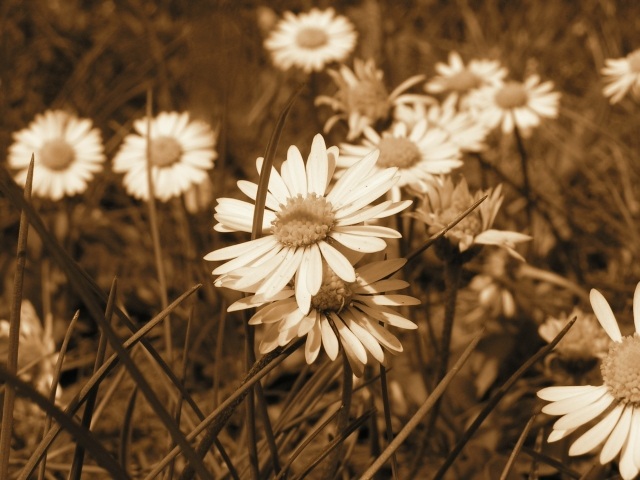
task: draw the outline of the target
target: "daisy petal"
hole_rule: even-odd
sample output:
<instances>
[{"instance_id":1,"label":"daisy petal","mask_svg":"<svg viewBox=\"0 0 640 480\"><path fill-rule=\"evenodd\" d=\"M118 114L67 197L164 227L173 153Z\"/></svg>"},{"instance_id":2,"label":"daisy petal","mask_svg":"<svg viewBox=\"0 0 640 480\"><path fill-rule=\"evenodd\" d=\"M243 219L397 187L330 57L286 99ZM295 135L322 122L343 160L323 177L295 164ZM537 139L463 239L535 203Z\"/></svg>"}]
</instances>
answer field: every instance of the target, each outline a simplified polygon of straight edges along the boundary
<instances>
[{"instance_id":1,"label":"daisy petal","mask_svg":"<svg viewBox=\"0 0 640 480\"><path fill-rule=\"evenodd\" d=\"M590 301L595 314L602 327L613 341L617 342L621 342L622 338L620 330L612 310L609 304L601 293L595 289L590 290Z\"/></svg>"}]
</instances>

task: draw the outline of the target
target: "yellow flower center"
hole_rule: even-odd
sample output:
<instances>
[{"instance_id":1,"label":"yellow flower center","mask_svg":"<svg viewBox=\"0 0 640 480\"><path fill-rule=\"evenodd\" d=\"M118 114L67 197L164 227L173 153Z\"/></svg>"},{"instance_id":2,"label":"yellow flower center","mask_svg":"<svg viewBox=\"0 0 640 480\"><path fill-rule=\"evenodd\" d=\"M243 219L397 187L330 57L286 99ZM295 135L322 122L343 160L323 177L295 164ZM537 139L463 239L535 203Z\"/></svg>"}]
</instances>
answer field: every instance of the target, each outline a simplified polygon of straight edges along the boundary
<instances>
[{"instance_id":1,"label":"yellow flower center","mask_svg":"<svg viewBox=\"0 0 640 480\"><path fill-rule=\"evenodd\" d=\"M323 262L323 282L321 287L317 294L312 297L311 302L311 308L316 310L325 312L332 311L338 313L346 306L350 304L352 296L352 292L348 284L338 277L330 268L327 264Z\"/></svg>"},{"instance_id":2,"label":"yellow flower center","mask_svg":"<svg viewBox=\"0 0 640 480\"><path fill-rule=\"evenodd\" d=\"M151 140L150 151L150 158L152 164L158 167L167 167L179 161L182 154L182 149L180 144L175 138L167 136L161 136Z\"/></svg>"},{"instance_id":3,"label":"yellow flower center","mask_svg":"<svg viewBox=\"0 0 640 480\"><path fill-rule=\"evenodd\" d=\"M640 49L638 49L634 51L627 55L627 59L630 71L634 73L640 73Z\"/></svg>"},{"instance_id":4,"label":"yellow flower center","mask_svg":"<svg viewBox=\"0 0 640 480\"><path fill-rule=\"evenodd\" d=\"M296 42L299 47L307 49L317 49L327 44L328 42L328 37L325 31L321 29L313 27L308 27L299 31L296 36Z\"/></svg>"},{"instance_id":5,"label":"yellow flower center","mask_svg":"<svg viewBox=\"0 0 640 480\"><path fill-rule=\"evenodd\" d=\"M372 81L360 81L358 85L348 90L347 95L347 104L350 112L357 112L375 122L376 120L387 118L389 112L390 106L386 89L380 82Z\"/></svg>"},{"instance_id":6,"label":"yellow flower center","mask_svg":"<svg viewBox=\"0 0 640 480\"><path fill-rule=\"evenodd\" d=\"M630 403L640 406L640 335L636 333L632 336L623 337L621 342L613 342L606 357L602 360L601 371L604 383L608 386L610 393L620 402L625 404Z\"/></svg>"},{"instance_id":7,"label":"yellow flower center","mask_svg":"<svg viewBox=\"0 0 640 480\"><path fill-rule=\"evenodd\" d=\"M51 170L59 171L67 168L75 159L75 151L64 139L58 138L44 143L39 152L40 156L39 161L45 166Z\"/></svg>"},{"instance_id":8,"label":"yellow flower center","mask_svg":"<svg viewBox=\"0 0 640 480\"><path fill-rule=\"evenodd\" d=\"M460 92L465 92L480 87L482 83L480 78L472 72L467 69L465 69L447 78L446 79L446 85L449 90Z\"/></svg>"},{"instance_id":9,"label":"yellow flower center","mask_svg":"<svg viewBox=\"0 0 640 480\"><path fill-rule=\"evenodd\" d=\"M280 211L276 212L276 218L272 223L272 233L281 244L290 247L302 247L316 243L326 238L335 222L335 218L331 203L327 201L325 197L311 193L304 197L300 195L288 198L286 205L280 205Z\"/></svg>"},{"instance_id":10,"label":"yellow flower center","mask_svg":"<svg viewBox=\"0 0 640 480\"><path fill-rule=\"evenodd\" d=\"M402 168L408 168L419 162L422 158L420 150L415 143L410 140L405 138L389 137L383 137L378 145L380 154L377 165L381 168L395 167Z\"/></svg>"},{"instance_id":11,"label":"yellow flower center","mask_svg":"<svg viewBox=\"0 0 640 480\"><path fill-rule=\"evenodd\" d=\"M522 107L526 105L528 101L528 94L523 84L519 82L512 81L507 83L496 93L494 98L497 105L503 109L507 110Z\"/></svg>"}]
</instances>

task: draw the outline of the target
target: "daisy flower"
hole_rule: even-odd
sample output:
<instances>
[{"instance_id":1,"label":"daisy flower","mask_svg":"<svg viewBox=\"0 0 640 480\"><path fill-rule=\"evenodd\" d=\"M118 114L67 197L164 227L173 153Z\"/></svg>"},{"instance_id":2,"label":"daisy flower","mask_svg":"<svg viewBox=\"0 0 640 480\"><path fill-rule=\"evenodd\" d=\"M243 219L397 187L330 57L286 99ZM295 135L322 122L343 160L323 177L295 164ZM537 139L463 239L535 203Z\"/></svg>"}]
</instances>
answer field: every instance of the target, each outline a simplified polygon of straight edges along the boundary
<instances>
[{"instance_id":1,"label":"daisy flower","mask_svg":"<svg viewBox=\"0 0 640 480\"><path fill-rule=\"evenodd\" d=\"M440 128L429 128L426 119L417 123L413 128L409 129L406 124L399 122L394 123L391 128L380 136L372 127L365 127L362 143L358 145L343 143L339 146L342 154L337 163L337 167L348 168L355 164L363 156L375 149L379 149L380 153L376 168L383 169L390 167L397 167L400 175L400 180L391 190L393 200L399 200L402 187L421 181L432 179L432 175L448 173L462 165L459 148L448 139L449 135Z\"/></svg>"},{"instance_id":2,"label":"daisy flower","mask_svg":"<svg viewBox=\"0 0 640 480\"><path fill-rule=\"evenodd\" d=\"M640 99L640 49L636 49L625 57L616 59L605 59L605 66L601 71L606 84L603 90L603 94L609 98L611 104L617 103L630 91L635 100Z\"/></svg>"},{"instance_id":3,"label":"daisy flower","mask_svg":"<svg viewBox=\"0 0 640 480\"><path fill-rule=\"evenodd\" d=\"M457 246L460 252L464 252L474 245L494 245L504 248L513 256L519 259L524 260L515 250L516 244L530 240L530 236L516 232L491 229L503 199L500 185L493 189L481 190L472 195L464 177L456 186L449 176L430 181L423 196L422 205L411 215L427 224L429 234L435 234L442 230L474 203L484 196L489 195L481 204L445 234L450 243Z\"/></svg>"},{"instance_id":4,"label":"daisy flower","mask_svg":"<svg viewBox=\"0 0 640 480\"><path fill-rule=\"evenodd\" d=\"M613 343L601 363L602 385L568 386L547 387L539 391L538 395L541 399L552 402L544 407L542 411L550 415L563 416L555 422L548 441L553 442L564 438L590 422L595 421L570 447L569 452L571 456L582 455L595 450L600 450L599 460L603 465L611 461L620 454L619 468L621 476L626 480L634 479L640 471L640 371L638 367L640 363L640 283L635 290L633 305L635 331L633 335L623 336L611 308L602 294L593 288L590 293L591 305L600 324Z\"/></svg>"},{"instance_id":5,"label":"daisy flower","mask_svg":"<svg viewBox=\"0 0 640 480\"><path fill-rule=\"evenodd\" d=\"M216 137L210 126L204 122L190 119L188 113L162 112L150 121L150 158L155 197L163 202L187 192L193 185L201 184L207 177L207 170L212 168L217 155L214 149ZM138 199L147 200L149 197L147 171L147 130L148 118L144 117L134 122L135 133L128 134L113 161L113 172L124 173L124 184L128 193Z\"/></svg>"},{"instance_id":6,"label":"daisy flower","mask_svg":"<svg viewBox=\"0 0 640 480\"><path fill-rule=\"evenodd\" d=\"M532 75L523 82L511 81L498 85L482 88L469 96L469 107L474 116L489 129L493 129L499 126L504 134L512 133L515 125L519 130L526 131L538 126L543 118L556 118L558 113L560 93L553 91L553 83L549 81L541 83L538 75Z\"/></svg>"},{"instance_id":7,"label":"daisy flower","mask_svg":"<svg viewBox=\"0 0 640 480\"><path fill-rule=\"evenodd\" d=\"M298 67L306 73L322 70L327 63L343 61L354 49L357 37L353 24L346 17L336 14L333 8L329 8L323 11L313 8L309 12L296 15L291 12L284 12L284 19L280 20L264 43L266 49L270 51L275 66L286 71L292 67Z\"/></svg>"},{"instance_id":8,"label":"daisy flower","mask_svg":"<svg viewBox=\"0 0 640 480\"><path fill-rule=\"evenodd\" d=\"M425 95L402 94L407 90L424 79L423 75L413 76L406 80L389 94L384 84L382 70L377 69L373 60L364 61L360 59L355 59L353 71L345 65L341 65L339 70L328 70L329 74L333 79L339 89L333 97L325 96L319 96L316 100L316 105L328 105L338 113L327 120L324 129L327 133L339 120L346 119L349 129L347 140L353 140L360 135L365 127L374 125L378 122L388 118L393 107L411 101L431 101Z\"/></svg>"},{"instance_id":9,"label":"daisy flower","mask_svg":"<svg viewBox=\"0 0 640 480\"><path fill-rule=\"evenodd\" d=\"M246 267L238 289L261 283L255 293L269 300L279 293L296 276L295 296L301 311L308 314L311 304L311 297L317 294L322 284L324 259L328 265L343 281L354 282L356 277L354 268L341 249L367 253L382 251L388 246L383 238L398 238L402 235L388 227L362 224L368 221L393 215L407 207L411 201L399 202L386 201L372 206L371 202L386 194L399 179L396 168L374 169L379 151L372 152L348 169L333 186L329 188L338 155L337 147L326 148L323 136L315 135L306 165L298 148L291 145L279 174L274 167L271 171L262 228L268 235L251 241L218 249L205 256L205 260L216 261L229 260L212 271L214 275L228 274L242 267ZM220 198L216 207L214 216L218 222L213 229L222 232L251 232L255 204L231 198ZM237 185L243 193L255 201L258 187L255 183L242 180ZM263 159L259 158L256 165L260 173Z\"/></svg>"},{"instance_id":10,"label":"daisy flower","mask_svg":"<svg viewBox=\"0 0 640 480\"><path fill-rule=\"evenodd\" d=\"M363 373L365 364L370 363L372 359L380 363L385 363L385 353L382 347L393 354L402 352L403 348L399 340L384 327L389 326L404 329L416 329L417 325L396 312L392 307L420 304L419 300L411 296L387 293L405 288L410 285L403 280L388 278L405 265L406 258L374 262L356 268L354 281L346 282L325 264L320 288L311 298L311 309L306 312L301 310L295 298L294 287L284 287L275 301L269 302L260 295L247 296L230 306L229 311L258 307L263 307L248 321L252 325L265 324L266 330L259 347L260 353L266 353L285 345L295 338L306 336L305 357L308 364L313 363L318 356L322 346L332 361L338 357L339 345L343 347L354 373L360 377ZM216 285L236 288L232 276L223 279ZM245 291L256 292L254 288Z\"/></svg>"},{"instance_id":11,"label":"daisy flower","mask_svg":"<svg viewBox=\"0 0 640 480\"><path fill-rule=\"evenodd\" d=\"M425 90L430 93L435 94L443 93L451 95L456 103L458 99L465 97L469 93L474 90L482 87L500 84L507 74L507 70L498 61L482 59L483 60L471 60L466 67L461 57L457 52L453 51L449 53L449 63L437 63L435 68L438 75L428 82L425 86Z\"/></svg>"},{"instance_id":12,"label":"daisy flower","mask_svg":"<svg viewBox=\"0 0 640 480\"><path fill-rule=\"evenodd\" d=\"M105 159L100 131L92 127L92 122L87 119L81 119L70 113L60 110L50 110L42 114L37 115L27 128L13 134L14 142L9 149L8 166L18 171L14 179L21 184L25 183L29 164L33 153L35 165L32 190L33 194L42 197L47 197L55 201L59 200L65 196L71 196L85 192L88 183L96 173L102 170Z\"/></svg>"}]
</instances>

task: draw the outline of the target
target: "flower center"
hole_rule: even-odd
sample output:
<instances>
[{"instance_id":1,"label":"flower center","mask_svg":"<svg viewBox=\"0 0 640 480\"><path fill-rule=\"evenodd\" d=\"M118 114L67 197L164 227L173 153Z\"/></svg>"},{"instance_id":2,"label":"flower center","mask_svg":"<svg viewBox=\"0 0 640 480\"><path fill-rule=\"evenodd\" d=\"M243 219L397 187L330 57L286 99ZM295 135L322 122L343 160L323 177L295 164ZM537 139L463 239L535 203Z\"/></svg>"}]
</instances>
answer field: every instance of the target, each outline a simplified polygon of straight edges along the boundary
<instances>
[{"instance_id":1,"label":"flower center","mask_svg":"<svg viewBox=\"0 0 640 480\"><path fill-rule=\"evenodd\" d=\"M640 49L638 49L634 51L627 55L627 59L629 66L631 72L636 73L640 73Z\"/></svg>"},{"instance_id":2,"label":"flower center","mask_svg":"<svg viewBox=\"0 0 640 480\"><path fill-rule=\"evenodd\" d=\"M479 77L467 69L465 69L457 73L446 79L446 84L449 89L455 91L460 92L464 92L480 87L482 83Z\"/></svg>"},{"instance_id":3,"label":"flower center","mask_svg":"<svg viewBox=\"0 0 640 480\"><path fill-rule=\"evenodd\" d=\"M40 150L40 162L45 166L51 170L59 171L67 168L75 159L75 151L66 141L60 138L46 141Z\"/></svg>"},{"instance_id":4,"label":"flower center","mask_svg":"<svg viewBox=\"0 0 640 480\"><path fill-rule=\"evenodd\" d=\"M335 219L331 203L327 201L325 197L311 193L304 197L300 195L288 198L286 205L280 205L280 211L276 212L276 218L272 223L272 233L281 244L290 247L297 247L311 245L325 239L334 224Z\"/></svg>"},{"instance_id":5,"label":"flower center","mask_svg":"<svg viewBox=\"0 0 640 480\"><path fill-rule=\"evenodd\" d=\"M480 213L476 210L471 212L452 228L450 232L459 234L463 236L470 235L474 237L482 232L482 223ZM467 209L469 204L473 203L474 199L470 198L461 200L454 200L451 206L442 212L439 216L440 221L443 225L447 225L451 223L463 212Z\"/></svg>"},{"instance_id":6,"label":"flower center","mask_svg":"<svg viewBox=\"0 0 640 480\"><path fill-rule=\"evenodd\" d=\"M512 82L507 83L496 93L494 98L497 105L503 109L507 110L525 106L528 101L528 94L523 84L519 82Z\"/></svg>"},{"instance_id":7,"label":"flower center","mask_svg":"<svg viewBox=\"0 0 640 480\"><path fill-rule=\"evenodd\" d=\"M338 313L346 306L350 304L352 296L352 292L348 284L338 277L327 264L323 261L323 282L321 287L317 294L312 297L311 302L311 308L324 312L331 311Z\"/></svg>"},{"instance_id":8,"label":"flower center","mask_svg":"<svg viewBox=\"0 0 640 480\"><path fill-rule=\"evenodd\" d=\"M640 335L636 333L632 336L623 337L621 342L613 342L606 357L602 360L601 371L604 383L609 387L609 391L616 399L625 404L630 403L640 406L640 370L638 366L640 365Z\"/></svg>"},{"instance_id":9,"label":"flower center","mask_svg":"<svg viewBox=\"0 0 640 480\"><path fill-rule=\"evenodd\" d=\"M394 167L403 168L408 168L420 161L422 157L419 149L415 143L410 140L405 138L389 137L383 137L378 145L380 151L380 155L377 163L380 168Z\"/></svg>"},{"instance_id":10,"label":"flower center","mask_svg":"<svg viewBox=\"0 0 640 480\"><path fill-rule=\"evenodd\" d=\"M299 31L296 36L296 42L301 48L310 49L317 49L327 44L328 38L326 32L321 29L313 27L308 27Z\"/></svg>"},{"instance_id":11,"label":"flower center","mask_svg":"<svg viewBox=\"0 0 640 480\"><path fill-rule=\"evenodd\" d=\"M182 148L175 138L167 136L161 136L151 140L150 151L150 156L152 164L158 167L167 167L179 161L182 154Z\"/></svg>"},{"instance_id":12,"label":"flower center","mask_svg":"<svg viewBox=\"0 0 640 480\"><path fill-rule=\"evenodd\" d=\"M385 87L378 82L370 81L360 81L357 86L350 88L347 94L347 103L350 112L354 111L368 118L373 121L386 118L388 116L390 105Z\"/></svg>"}]
</instances>

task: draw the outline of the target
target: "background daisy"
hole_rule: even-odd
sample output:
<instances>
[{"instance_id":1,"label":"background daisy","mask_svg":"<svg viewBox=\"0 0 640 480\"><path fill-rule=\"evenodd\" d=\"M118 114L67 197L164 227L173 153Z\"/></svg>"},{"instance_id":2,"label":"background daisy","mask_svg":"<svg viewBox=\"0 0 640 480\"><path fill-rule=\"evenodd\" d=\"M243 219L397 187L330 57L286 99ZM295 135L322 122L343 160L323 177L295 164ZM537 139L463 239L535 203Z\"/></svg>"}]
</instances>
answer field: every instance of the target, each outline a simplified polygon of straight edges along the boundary
<instances>
[{"instance_id":1,"label":"background daisy","mask_svg":"<svg viewBox=\"0 0 640 480\"><path fill-rule=\"evenodd\" d=\"M611 104L617 103L630 91L632 95L636 100L640 98L640 49L636 49L625 57L616 59L605 59L605 66L601 71L604 77L605 86L603 90L603 94L610 99Z\"/></svg>"}]
</instances>

